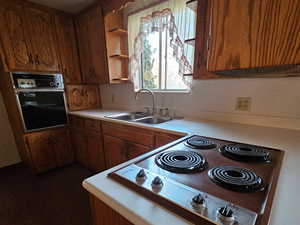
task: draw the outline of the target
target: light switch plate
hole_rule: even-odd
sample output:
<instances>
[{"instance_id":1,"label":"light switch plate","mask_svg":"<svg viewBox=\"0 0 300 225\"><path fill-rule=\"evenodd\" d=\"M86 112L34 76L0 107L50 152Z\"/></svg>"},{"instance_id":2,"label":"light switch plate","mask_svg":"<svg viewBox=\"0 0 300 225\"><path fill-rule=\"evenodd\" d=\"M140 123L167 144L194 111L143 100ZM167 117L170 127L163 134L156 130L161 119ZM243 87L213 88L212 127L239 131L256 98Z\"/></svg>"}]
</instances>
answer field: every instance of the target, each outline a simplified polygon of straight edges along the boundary
<instances>
[{"instance_id":1,"label":"light switch plate","mask_svg":"<svg viewBox=\"0 0 300 225\"><path fill-rule=\"evenodd\" d=\"M249 111L251 110L252 98L250 97L237 97L236 99L236 103L235 110L238 111Z\"/></svg>"}]
</instances>

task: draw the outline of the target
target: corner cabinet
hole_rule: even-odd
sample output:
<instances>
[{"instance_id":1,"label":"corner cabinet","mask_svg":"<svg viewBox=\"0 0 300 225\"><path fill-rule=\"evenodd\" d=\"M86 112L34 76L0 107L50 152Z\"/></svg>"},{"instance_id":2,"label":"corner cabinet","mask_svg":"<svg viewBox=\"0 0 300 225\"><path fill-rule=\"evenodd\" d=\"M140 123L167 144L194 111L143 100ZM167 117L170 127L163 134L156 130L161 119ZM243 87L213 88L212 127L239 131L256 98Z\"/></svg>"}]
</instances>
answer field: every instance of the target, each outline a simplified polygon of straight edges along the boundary
<instances>
[{"instance_id":1,"label":"corner cabinet","mask_svg":"<svg viewBox=\"0 0 300 225\"><path fill-rule=\"evenodd\" d=\"M76 18L76 28L78 39L79 52L81 65L82 70L83 82L87 84L107 84L109 81L107 69L106 48L105 44L105 40L104 19L102 14L102 10L100 6L93 6L93 7L85 11Z\"/></svg>"},{"instance_id":2,"label":"corner cabinet","mask_svg":"<svg viewBox=\"0 0 300 225\"><path fill-rule=\"evenodd\" d=\"M258 68L265 67L276 67L300 64L300 23L296 22L300 20L300 2L296 0L287 1L283 0L246 0L242 1L238 0L210 0L199 0L198 11L195 67L196 69L194 78L209 78L213 72L220 71Z\"/></svg>"},{"instance_id":3,"label":"corner cabinet","mask_svg":"<svg viewBox=\"0 0 300 225\"><path fill-rule=\"evenodd\" d=\"M19 3L4 1L0 1L1 5L0 14L0 50L3 64L6 71L36 71L55 72L59 71L59 66L55 35L54 18L52 14L43 10L23 5Z\"/></svg>"}]
</instances>

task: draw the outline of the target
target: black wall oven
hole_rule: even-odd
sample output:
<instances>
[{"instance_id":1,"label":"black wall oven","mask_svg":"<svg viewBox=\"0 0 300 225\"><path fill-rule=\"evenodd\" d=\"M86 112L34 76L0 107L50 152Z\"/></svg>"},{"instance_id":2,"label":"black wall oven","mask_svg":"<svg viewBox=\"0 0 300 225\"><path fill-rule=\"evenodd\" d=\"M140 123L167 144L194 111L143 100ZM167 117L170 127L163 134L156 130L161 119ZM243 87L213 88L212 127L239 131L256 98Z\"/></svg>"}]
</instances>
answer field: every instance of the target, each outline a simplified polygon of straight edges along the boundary
<instances>
[{"instance_id":1,"label":"black wall oven","mask_svg":"<svg viewBox=\"0 0 300 225\"><path fill-rule=\"evenodd\" d=\"M61 74L49 74L47 75L23 73L13 73L12 77L20 112L23 120L24 128L25 132L33 131L62 126L64 126L68 123L63 80Z\"/></svg>"}]
</instances>

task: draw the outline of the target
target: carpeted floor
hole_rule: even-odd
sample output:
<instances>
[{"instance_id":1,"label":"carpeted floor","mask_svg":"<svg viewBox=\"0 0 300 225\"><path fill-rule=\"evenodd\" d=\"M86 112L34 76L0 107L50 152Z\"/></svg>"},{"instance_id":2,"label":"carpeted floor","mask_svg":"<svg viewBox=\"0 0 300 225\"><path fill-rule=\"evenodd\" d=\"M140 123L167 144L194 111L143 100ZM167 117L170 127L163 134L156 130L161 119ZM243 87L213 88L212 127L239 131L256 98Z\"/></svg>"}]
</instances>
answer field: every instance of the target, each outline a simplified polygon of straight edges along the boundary
<instances>
[{"instance_id":1,"label":"carpeted floor","mask_svg":"<svg viewBox=\"0 0 300 225\"><path fill-rule=\"evenodd\" d=\"M27 168L21 165L14 167L0 169L0 225L90 225L90 212L88 195L81 185L81 182L86 178L92 175L92 173L79 165L75 164L70 166L55 170L38 176L31 174Z\"/></svg>"}]
</instances>

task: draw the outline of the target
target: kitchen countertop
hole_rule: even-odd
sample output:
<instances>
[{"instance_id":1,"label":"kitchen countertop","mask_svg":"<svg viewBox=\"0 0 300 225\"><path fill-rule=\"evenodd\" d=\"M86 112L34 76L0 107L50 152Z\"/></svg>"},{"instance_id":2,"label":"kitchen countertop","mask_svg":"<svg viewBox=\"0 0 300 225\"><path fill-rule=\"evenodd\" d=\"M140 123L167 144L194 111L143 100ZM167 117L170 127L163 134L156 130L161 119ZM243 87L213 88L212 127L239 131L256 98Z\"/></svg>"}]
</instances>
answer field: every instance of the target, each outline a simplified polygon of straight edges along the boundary
<instances>
[{"instance_id":1,"label":"kitchen countertop","mask_svg":"<svg viewBox=\"0 0 300 225\"><path fill-rule=\"evenodd\" d=\"M279 180L271 214L270 225L281 225L285 224L292 225L300 225L299 205L300 201L300 196L298 192L298 187L300 187L300 131L232 123L203 120L192 118L187 118L180 120L174 120L160 124L152 125L115 120L104 117L106 115L118 114L126 111L108 110L87 110L83 111L71 112L69 114L95 119L142 127L158 131L166 131L176 134L194 134L228 140L258 145L285 150L285 156ZM182 225L190 223L166 209L107 177L107 174L119 168L131 163L131 161L129 161L84 180L83 185L87 190L134 224L143 225L154 225L163 224Z\"/></svg>"}]
</instances>

